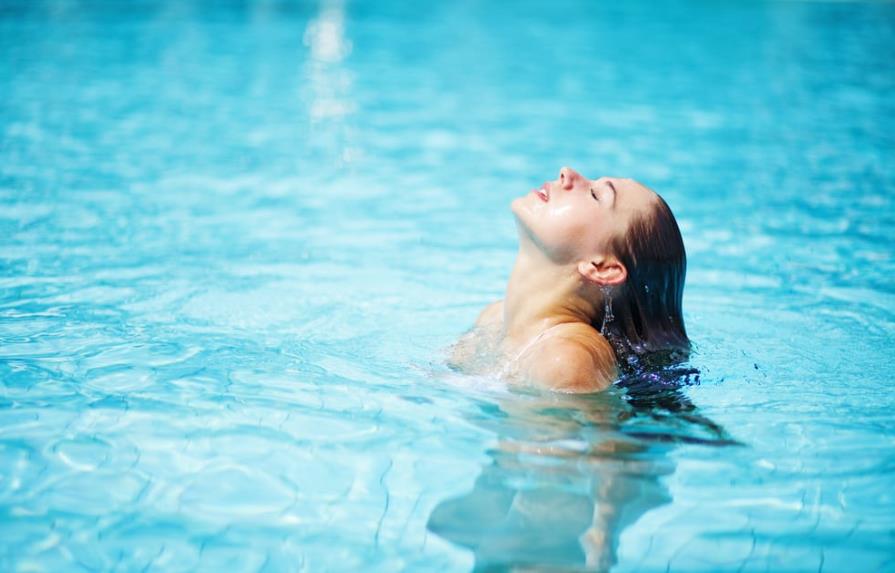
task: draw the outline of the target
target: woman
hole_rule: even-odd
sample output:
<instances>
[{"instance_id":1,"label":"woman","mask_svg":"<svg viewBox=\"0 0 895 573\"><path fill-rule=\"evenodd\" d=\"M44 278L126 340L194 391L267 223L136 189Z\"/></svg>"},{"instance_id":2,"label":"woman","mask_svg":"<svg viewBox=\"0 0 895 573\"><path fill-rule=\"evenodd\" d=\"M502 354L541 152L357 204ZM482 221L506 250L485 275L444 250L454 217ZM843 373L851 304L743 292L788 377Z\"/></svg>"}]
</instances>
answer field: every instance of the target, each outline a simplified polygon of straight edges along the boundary
<instances>
[{"instance_id":1,"label":"woman","mask_svg":"<svg viewBox=\"0 0 895 573\"><path fill-rule=\"evenodd\" d=\"M611 178L588 179L565 166L556 178L511 203L519 234L519 249L504 298L482 310L473 330L462 337L454 347L449 363L464 372L496 374L507 379L539 385L566 392L593 392L607 388L620 374L650 356L685 357L689 346L681 311L681 302L687 259L679 228L666 202L654 192L631 179Z\"/></svg>"}]
</instances>

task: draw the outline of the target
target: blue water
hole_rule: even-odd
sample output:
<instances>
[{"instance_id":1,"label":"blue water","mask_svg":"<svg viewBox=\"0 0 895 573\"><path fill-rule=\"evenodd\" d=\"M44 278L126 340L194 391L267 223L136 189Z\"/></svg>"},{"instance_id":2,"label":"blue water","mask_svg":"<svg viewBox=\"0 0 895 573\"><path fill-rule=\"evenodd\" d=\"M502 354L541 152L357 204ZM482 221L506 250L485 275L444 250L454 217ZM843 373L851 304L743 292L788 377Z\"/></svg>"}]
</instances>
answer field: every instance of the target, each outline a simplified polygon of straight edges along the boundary
<instances>
[{"instance_id":1,"label":"blue water","mask_svg":"<svg viewBox=\"0 0 895 573\"><path fill-rule=\"evenodd\" d=\"M0 5L0 571L454 571L511 569L647 571L895 571L895 353L895 4L874 2L430 2L143 1L133 2L1 0ZM509 201L557 173L564 164L595 178L604 174L636 177L662 193L678 216L690 258L684 312L700 375L677 387L616 388L598 397L566 397L453 374L444 365L445 348L470 326L480 307L500 297L516 250Z\"/></svg>"}]
</instances>

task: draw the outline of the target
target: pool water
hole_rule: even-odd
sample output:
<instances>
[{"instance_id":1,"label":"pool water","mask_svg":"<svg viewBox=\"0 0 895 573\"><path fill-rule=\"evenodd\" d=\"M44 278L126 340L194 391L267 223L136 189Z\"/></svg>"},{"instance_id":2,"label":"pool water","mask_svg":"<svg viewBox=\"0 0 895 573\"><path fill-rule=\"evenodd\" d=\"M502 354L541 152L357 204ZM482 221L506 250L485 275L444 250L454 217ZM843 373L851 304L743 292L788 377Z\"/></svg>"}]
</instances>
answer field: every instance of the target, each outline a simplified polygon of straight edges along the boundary
<instances>
[{"instance_id":1,"label":"pool water","mask_svg":"<svg viewBox=\"0 0 895 573\"><path fill-rule=\"evenodd\" d=\"M879 2L665 1L596 2L204 1L2 1L0 13L0 571L452 571L525 569L643 571L895 571L895 395L892 391L895 325L895 4ZM689 256L684 316L696 350L688 367L699 371L669 386L638 382L594 396L573 397L517 388L452 372L444 366L445 349L471 325L480 308L501 296L517 245L508 202L556 174L566 164L593 178L605 174L637 177L663 194L679 218Z\"/></svg>"}]
</instances>

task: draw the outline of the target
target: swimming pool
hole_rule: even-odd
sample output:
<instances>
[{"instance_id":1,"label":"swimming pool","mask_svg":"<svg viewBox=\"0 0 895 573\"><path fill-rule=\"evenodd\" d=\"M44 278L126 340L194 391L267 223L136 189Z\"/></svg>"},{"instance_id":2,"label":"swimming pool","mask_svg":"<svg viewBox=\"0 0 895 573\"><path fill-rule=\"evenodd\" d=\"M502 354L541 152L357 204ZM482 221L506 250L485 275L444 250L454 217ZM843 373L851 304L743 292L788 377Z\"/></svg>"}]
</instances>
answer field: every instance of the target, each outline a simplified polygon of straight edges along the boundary
<instances>
[{"instance_id":1,"label":"swimming pool","mask_svg":"<svg viewBox=\"0 0 895 573\"><path fill-rule=\"evenodd\" d=\"M886 3L766 2L485 3L323 2L12 2L0 4L0 526L0 570L457 571L519 567L637 571L882 571L895 569L895 401L891 389L895 324L895 139L895 5ZM501 297L516 242L508 202L569 164L588 175L615 174L639 178L665 195L681 223L690 260L684 308L699 382L674 388L574 398L512 389L447 371L442 354L486 303Z\"/></svg>"}]
</instances>

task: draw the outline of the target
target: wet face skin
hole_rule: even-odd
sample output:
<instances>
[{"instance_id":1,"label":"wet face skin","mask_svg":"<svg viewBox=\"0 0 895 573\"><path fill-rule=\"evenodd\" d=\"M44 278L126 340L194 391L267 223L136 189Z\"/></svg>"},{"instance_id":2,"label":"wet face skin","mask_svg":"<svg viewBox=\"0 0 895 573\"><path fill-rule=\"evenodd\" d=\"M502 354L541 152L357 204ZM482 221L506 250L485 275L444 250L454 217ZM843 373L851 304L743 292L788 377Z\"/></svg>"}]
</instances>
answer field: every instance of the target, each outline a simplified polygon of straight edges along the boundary
<instances>
[{"instance_id":1,"label":"wet face skin","mask_svg":"<svg viewBox=\"0 0 895 573\"><path fill-rule=\"evenodd\" d=\"M589 180L569 167L563 167L555 180L546 182L539 188L513 201L511 207L522 235L528 239L556 264L566 264L597 259L607 254L612 238L626 233L629 223L637 216L650 213L657 198L654 192L632 179L607 177Z\"/></svg>"}]
</instances>

